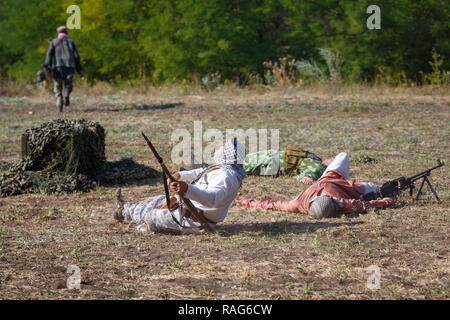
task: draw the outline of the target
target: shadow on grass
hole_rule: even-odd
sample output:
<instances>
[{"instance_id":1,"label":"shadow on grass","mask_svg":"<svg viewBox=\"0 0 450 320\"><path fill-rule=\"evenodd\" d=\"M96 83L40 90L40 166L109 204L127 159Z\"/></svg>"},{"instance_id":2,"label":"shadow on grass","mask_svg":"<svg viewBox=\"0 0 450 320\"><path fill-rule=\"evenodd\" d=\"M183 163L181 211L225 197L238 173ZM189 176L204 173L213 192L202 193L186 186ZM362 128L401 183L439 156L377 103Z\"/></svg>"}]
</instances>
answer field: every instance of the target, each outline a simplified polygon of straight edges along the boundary
<instances>
[{"instance_id":1,"label":"shadow on grass","mask_svg":"<svg viewBox=\"0 0 450 320\"><path fill-rule=\"evenodd\" d=\"M279 222L263 223L234 224L218 226L217 231L220 235L226 237L244 233L255 234L255 236L276 236L282 234L297 234L312 233L319 229L326 229L341 226L350 226L362 224L364 223L360 221L352 222L329 222L325 221L321 222L301 222L301 223L286 221Z\"/></svg>"},{"instance_id":2,"label":"shadow on grass","mask_svg":"<svg viewBox=\"0 0 450 320\"><path fill-rule=\"evenodd\" d=\"M127 181L115 182L110 183L112 182L104 183L106 182L99 183L99 186L103 187L112 188L116 188L142 186L152 186L156 185L161 182L161 178L144 178L146 179L142 179L136 180L132 179ZM164 191L162 189L161 193L162 195Z\"/></svg>"},{"instance_id":3,"label":"shadow on grass","mask_svg":"<svg viewBox=\"0 0 450 320\"><path fill-rule=\"evenodd\" d=\"M82 111L87 113L92 112L113 112L134 111L147 111L162 110L169 109L184 105L183 103L179 102L177 103L160 104L154 105L149 105L145 104L139 105L129 105L113 107L101 108L103 107L97 108L91 108L83 110Z\"/></svg>"},{"instance_id":4,"label":"shadow on grass","mask_svg":"<svg viewBox=\"0 0 450 320\"><path fill-rule=\"evenodd\" d=\"M105 162L103 171L98 175L98 184L109 187L132 186L154 185L161 181L162 173L153 168L136 162L131 158L122 158L117 161L107 161Z\"/></svg>"}]
</instances>

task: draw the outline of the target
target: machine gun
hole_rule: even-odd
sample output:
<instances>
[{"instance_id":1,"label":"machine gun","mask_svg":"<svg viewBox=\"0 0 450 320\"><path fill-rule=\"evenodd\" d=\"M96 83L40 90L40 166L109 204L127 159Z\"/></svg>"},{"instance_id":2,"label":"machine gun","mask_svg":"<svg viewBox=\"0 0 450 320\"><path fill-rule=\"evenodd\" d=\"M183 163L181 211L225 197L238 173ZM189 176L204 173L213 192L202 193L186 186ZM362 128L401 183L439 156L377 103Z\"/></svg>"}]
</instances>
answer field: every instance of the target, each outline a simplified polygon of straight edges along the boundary
<instances>
[{"instance_id":1,"label":"machine gun","mask_svg":"<svg viewBox=\"0 0 450 320\"><path fill-rule=\"evenodd\" d=\"M440 200L437 194L428 178L431 173L431 171L443 166L445 165L438 158L438 164L435 166L408 178L402 177L389 181L383 184L376 192L372 192L365 194L360 197L360 200L364 201L368 201L373 200L380 198L389 197L396 198L400 192L408 188L410 189L410 196L414 195L413 194L413 190L415 187L415 182L422 179L422 182L418 192L415 200L418 200L422 192L422 189L425 183L426 182L439 203Z\"/></svg>"}]
</instances>

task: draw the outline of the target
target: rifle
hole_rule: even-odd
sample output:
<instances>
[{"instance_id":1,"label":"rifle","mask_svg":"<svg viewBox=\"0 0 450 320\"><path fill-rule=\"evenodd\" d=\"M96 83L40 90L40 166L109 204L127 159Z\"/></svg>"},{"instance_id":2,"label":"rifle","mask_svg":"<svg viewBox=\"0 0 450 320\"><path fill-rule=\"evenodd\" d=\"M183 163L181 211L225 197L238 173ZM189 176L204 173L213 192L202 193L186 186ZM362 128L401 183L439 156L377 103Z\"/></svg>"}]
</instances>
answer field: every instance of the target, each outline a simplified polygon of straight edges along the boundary
<instances>
[{"instance_id":1,"label":"rifle","mask_svg":"<svg viewBox=\"0 0 450 320\"><path fill-rule=\"evenodd\" d=\"M177 181L172 175L164 163L163 159L159 155L150 140L146 136L142 131L141 133L146 141L148 146L151 150L161 167L163 172L163 176L162 177L165 191L166 199L166 204L170 212L171 210L169 192L167 184L167 176L172 182ZM192 203L189 199L185 198L185 197L179 193L180 201L185 204L187 208L190 212L194 218L194 219L198 221L204 229L208 232L212 232L212 230L203 214L197 210L197 209ZM180 226L182 226L180 222L176 221ZM181 219L183 217L180 215ZM180 211L181 213L181 206Z\"/></svg>"},{"instance_id":2,"label":"rifle","mask_svg":"<svg viewBox=\"0 0 450 320\"><path fill-rule=\"evenodd\" d=\"M43 66L44 68L47 72L48 77L50 81L53 77L54 79L54 74L53 74L54 72L53 68L51 64L52 64L52 61L50 61L50 65L46 64L47 63L42 64L42 68ZM52 42L48 40L47 41L50 46Z\"/></svg>"},{"instance_id":3,"label":"rifle","mask_svg":"<svg viewBox=\"0 0 450 320\"><path fill-rule=\"evenodd\" d=\"M53 70L54 69L49 66L44 64L42 64L42 65L46 71L48 76L49 81L50 80L54 78Z\"/></svg>"},{"instance_id":4,"label":"rifle","mask_svg":"<svg viewBox=\"0 0 450 320\"><path fill-rule=\"evenodd\" d=\"M408 178L402 177L389 181L383 184L376 192L372 192L365 194L360 197L360 200L364 201L368 201L373 200L380 198L389 197L396 198L400 192L408 188L410 189L410 196L414 195L413 194L413 190L415 187L414 183L422 178L422 182L418 192L415 200L418 200L425 182L427 183L439 203L440 200L437 194L428 178L431 173L431 171L443 166L445 165L438 159L438 164L435 166Z\"/></svg>"}]
</instances>

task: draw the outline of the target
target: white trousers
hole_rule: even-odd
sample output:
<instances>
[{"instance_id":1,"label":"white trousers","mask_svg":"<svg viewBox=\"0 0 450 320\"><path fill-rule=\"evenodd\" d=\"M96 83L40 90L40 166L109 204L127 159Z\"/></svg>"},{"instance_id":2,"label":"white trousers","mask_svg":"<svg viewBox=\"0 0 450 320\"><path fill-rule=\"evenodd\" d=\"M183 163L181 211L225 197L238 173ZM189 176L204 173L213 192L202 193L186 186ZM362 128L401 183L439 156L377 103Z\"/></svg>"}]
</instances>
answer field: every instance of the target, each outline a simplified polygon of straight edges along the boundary
<instances>
[{"instance_id":1,"label":"white trousers","mask_svg":"<svg viewBox=\"0 0 450 320\"><path fill-rule=\"evenodd\" d=\"M349 179L350 171L350 160L348 154L344 152L340 153L339 153L329 165L326 169L322 175L323 176L325 175L327 171L334 170L335 170L341 173L347 181ZM363 185L365 189L365 193L373 192L377 192L376 191L380 186L374 183L370 182L362 182L361 184Z\"/></svg>"},{"instance_id":2,"label":"white trousers","mask_svg":"<svg viewBox=\"0 0 450 320\"><path fill-rule=\"evenodd\" d=\"M124 204L123 214L126 220L130 220L138 225L137 229L142 232L151 231L155 232L172 231L179 231L183 233L200 233L204 232L204 229L200 229L201 224L189 218L185 217L180 226L176 221L180 222L180 214L178 209L174 210L171 212L167 209L159 209L166 202L165 195L159 195L147 199L137 203L132 203L128 202ZM216 226L210 224L211 229Z\"/></svg>"},{"instance_id":3,"label":"white trousers","mask_svg":"<svg viewBox=\"0 0 450 320\"><path fill-rule=\"evenodd\" d=\"M343 152L337 155L334 159L328 166L322 175L322 177L329 171L333 170L337 171L343 175L345 180L349 180L350 168L350 161L348 156L347 153Z\"/></svg>"}]
</instances>

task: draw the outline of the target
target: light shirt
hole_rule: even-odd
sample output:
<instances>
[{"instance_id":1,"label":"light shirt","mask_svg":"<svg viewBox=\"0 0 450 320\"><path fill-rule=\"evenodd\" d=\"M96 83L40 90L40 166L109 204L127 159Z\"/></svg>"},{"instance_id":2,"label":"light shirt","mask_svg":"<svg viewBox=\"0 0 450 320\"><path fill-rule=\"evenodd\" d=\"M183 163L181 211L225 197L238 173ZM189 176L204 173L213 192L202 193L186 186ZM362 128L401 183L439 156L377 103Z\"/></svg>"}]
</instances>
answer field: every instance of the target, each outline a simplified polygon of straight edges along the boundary
<instances>
[{"instance_id":1,"label":"light shirt","mask_svg":"<svg viewBox=\"0 0 450 320\"><path fill-rule=\"evenodd\" d=\"M197 209L202 210L206 218L215 222L222 222L225 218L231 204L236 197L240 188L240 184L236 176L231 172L219 168L209 172L203 176L194 184L189 184L185 197L191 200L193 204ZM189 183L192 181L205 169L200 168L181 172L180 173L180 180Z\"/></svg>"}]
</instances>

